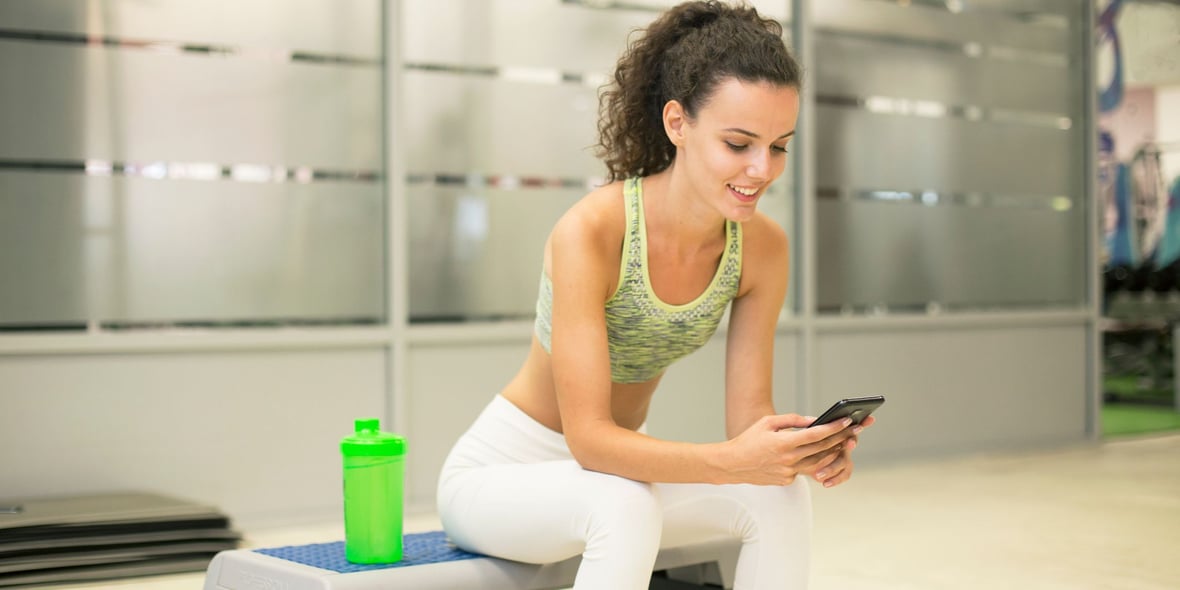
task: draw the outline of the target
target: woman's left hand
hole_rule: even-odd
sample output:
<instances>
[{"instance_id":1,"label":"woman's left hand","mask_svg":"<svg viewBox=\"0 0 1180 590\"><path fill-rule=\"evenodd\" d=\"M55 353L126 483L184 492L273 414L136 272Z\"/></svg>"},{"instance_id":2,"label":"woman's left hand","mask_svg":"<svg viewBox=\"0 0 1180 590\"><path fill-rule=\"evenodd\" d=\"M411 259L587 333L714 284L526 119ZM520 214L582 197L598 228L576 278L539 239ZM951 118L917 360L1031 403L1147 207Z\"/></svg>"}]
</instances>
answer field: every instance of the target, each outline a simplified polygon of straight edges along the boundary
<instances>
[{"instance_id":1,"label":"woman's left hand","mask_svg":"<svg viewBox=\"0 0 1180 590\"><path fill-rule=\"evenodd\" d=\"M832 451L829 456L818 462L807 474L811 476L825 487L829 488L844 483L851 477L853 469L853 462L851 458L851 452L857 447L859 433L874 423L876 418L869 416L859 425L850 426L853 430L854 435L844 442L839 448Z\"/></svg>"}]
</instances>

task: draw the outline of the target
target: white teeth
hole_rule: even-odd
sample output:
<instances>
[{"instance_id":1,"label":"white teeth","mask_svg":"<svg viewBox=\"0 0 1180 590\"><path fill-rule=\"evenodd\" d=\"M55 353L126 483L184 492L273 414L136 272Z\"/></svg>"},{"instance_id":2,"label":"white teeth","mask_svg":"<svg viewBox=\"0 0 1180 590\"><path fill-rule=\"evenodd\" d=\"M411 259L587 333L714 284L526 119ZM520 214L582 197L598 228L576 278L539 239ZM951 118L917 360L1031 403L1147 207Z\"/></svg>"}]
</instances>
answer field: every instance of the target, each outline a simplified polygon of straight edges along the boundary
<instances>
[{"instance_id":1,"label":"white teeth","mask_svg":"<svg viewBox=\"0 0 1180 590\"><path fill-rule=\"evenodd\" d=\"M741 194L748 196L752 196L757 193L758 189L756 188L743 188L737 187L733 185L727 185L732 189Z\"/></svg>"}]
</instances>

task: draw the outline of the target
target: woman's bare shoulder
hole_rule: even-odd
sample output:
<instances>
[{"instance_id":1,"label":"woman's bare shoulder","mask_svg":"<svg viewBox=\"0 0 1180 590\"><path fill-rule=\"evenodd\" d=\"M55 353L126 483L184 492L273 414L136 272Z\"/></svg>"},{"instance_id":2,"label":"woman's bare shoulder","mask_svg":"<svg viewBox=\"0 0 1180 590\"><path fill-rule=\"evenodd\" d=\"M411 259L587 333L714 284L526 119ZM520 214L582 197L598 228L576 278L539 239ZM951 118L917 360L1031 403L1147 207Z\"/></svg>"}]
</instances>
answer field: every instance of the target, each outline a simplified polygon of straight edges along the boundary
<instances>
[{"instance_id":1,"label":"woman's bare shoulder","mask_svg":"<svg viewBox=\"0 0 1180 590\"><path fill-rule=\"evenodd\" d=\"M758 285L773 285L785 282L789 269L789 243L787 235L781 225L763 213L759 212L742 226L742 272L739 291L739 295L745 295Z\"/></svg>"},{"instance_id":2,"label":"woman's bare shoulder","mask_svg":"<svg viewBox=\"0 0 1180 590\"><path fill-rule=\"evenodd\" d=\"M751 254L756 254L761 257L772 256L779 252L785 257L789 242L788 237L783 227L777 222L759 210L750 220L742 224L743 244L743 250Z\"/></svg>"},{"instance_id":3,"label":"woman's bare shoulder","mask_svg":"<svg viewBox=\"0 0 1180 590\"><path fill-rule=\"evenodd\" d=\"M610 240L624 233L625 214L622 182L614 182L594 189L581 198L562 215L554 229L554 236L566 235L570 237L579 236L583 239L602 240Z\"/></svg>"}]
</instances>

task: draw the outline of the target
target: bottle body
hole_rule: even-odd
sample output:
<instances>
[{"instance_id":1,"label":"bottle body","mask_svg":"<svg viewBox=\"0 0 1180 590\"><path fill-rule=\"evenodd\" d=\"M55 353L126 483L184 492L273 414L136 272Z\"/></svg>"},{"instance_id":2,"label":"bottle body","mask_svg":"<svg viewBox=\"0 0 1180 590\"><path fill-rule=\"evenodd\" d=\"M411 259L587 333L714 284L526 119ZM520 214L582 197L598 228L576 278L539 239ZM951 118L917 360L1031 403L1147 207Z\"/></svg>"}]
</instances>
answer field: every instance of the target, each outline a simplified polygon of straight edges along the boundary
<instances>
[{"instance_id":1,"label":"bottle body","mask_svg":"<svg viewBox=\"0 0 1180 590\"><path fill-rule=\"evenodd\" d=\"M349 562L361 564L394 563L403 558L404 468L405 441L401 437L380 431L376 418L356 421L356 435L344 439L341 446L343 461L343 501L345 533L345 557Z\"/></svg>"},{"instance_id":2,"label":"bottle body","mask_svg":"<svg viewBox=\"0 0 1180 590\"><path fill-rule=\"evenodd\" d=\"M344 468L344 517L346 545L346 560L355 563L389 563L401 561L403 551L403 493L404 461L402 456L345 457Z\"/></svg>"}]
</instances>

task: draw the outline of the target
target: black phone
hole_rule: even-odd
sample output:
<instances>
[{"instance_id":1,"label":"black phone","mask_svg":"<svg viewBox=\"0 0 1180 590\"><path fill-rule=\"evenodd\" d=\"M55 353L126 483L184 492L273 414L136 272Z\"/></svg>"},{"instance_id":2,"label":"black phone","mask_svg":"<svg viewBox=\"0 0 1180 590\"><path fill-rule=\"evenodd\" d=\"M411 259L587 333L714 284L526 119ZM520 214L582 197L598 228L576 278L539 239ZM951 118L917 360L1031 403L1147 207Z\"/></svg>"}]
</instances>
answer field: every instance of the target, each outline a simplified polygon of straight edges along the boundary
<instances>
[{"instance_id":1,"label":"black phone","mask_svg":"<svg viewBox=\"0 0 1180 590\"><path fill-rule=\"evenodd\" d=\"M852 419L853 424L859 424L886 401L882 395L870 397L852 398L843 399L835 403L816 419L808 428L825 424L847 417Z\"/></svg>"}]
</instances>

